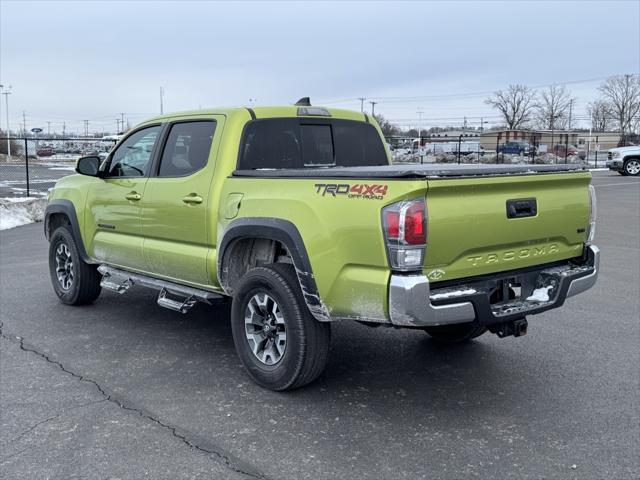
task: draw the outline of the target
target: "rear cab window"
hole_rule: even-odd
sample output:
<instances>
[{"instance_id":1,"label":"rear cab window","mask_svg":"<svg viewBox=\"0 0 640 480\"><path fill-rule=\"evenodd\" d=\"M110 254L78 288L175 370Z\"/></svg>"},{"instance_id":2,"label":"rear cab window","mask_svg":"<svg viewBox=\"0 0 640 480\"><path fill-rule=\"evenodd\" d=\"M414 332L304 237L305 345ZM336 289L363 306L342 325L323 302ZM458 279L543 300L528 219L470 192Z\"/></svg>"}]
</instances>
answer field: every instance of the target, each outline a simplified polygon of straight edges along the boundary
<instances>
[{"instance_id":1,"label":"rear cab window","mask_svg":"<svg viewBox=\"0 0 640 480\"><path fill-rule=\"evenodd\" d=\"M294 169L328 167L381 166L389 164L384 144L376 128L371 124L350 120L332 119L278 118L255 120L247 124L244 130L238 162L238 169L243 170L268 169Z\"/></svg>"}]
</instances>

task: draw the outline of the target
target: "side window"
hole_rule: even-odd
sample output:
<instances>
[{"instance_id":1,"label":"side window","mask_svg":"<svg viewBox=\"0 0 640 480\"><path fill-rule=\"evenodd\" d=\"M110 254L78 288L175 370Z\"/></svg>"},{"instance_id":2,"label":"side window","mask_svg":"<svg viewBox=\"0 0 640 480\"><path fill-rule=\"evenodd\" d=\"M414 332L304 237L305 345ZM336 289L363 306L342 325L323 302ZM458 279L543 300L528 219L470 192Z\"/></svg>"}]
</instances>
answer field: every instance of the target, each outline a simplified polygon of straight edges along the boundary
<instances>
[{"instance_id":1,"label":"side window","mask_svg":"<svg viewBox=\"0 0 640 480\"><path fill-rule=\"evenodd\" d=\"M216 126L216 121L194 121L174 124L171 128L162 155L158 176L163 177L176 177L189 175L203 168L207 163Z\"/></svg>"},{"instance_id":2,"label":"side window","mask_svg":"<svg viewBox=\"0 0 640 480\"><path fill-rule=\"evenodd\" d=\"M137 177L146 175L150 164L151 156L161 128L160 126L154 126L142 129L130 136L113 152L107 177Z\"/></svg>"}]
</instances>

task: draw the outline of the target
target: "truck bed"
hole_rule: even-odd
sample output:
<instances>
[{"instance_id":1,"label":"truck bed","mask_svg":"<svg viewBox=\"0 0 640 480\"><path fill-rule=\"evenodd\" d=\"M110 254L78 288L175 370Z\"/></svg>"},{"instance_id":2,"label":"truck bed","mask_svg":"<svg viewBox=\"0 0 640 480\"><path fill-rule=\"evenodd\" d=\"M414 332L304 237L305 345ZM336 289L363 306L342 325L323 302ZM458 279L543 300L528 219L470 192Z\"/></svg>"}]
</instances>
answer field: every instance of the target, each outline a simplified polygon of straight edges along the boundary
<instances>
[{"instance_id":1,"label":"truck bed","mask_svg":"<svg viewBox=\"0 0 640 480\"><path fill-rule=\"evenodd\" d=\"M366 167L336 167L293 169L274 169L234 170L233 177L286 178L360 178L383 179L431 179L457 177L457 178L485 176L522 175L571 172L582 171L584 167L578 164L546 165L467 165L435 164L423 165L418 164L414 165L397 165Z\"/></svg>"}]
</instances>

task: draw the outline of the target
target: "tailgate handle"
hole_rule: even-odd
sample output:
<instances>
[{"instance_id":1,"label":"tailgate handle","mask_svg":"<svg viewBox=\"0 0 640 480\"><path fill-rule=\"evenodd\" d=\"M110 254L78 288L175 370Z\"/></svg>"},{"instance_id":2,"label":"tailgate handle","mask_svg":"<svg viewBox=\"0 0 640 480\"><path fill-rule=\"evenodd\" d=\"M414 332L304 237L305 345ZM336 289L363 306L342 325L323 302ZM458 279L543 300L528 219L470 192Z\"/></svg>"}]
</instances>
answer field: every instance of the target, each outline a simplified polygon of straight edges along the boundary
<instances>
[{"instance_id":1,"label":"tailgate handle","mask_svg":"<svg viewBox=\"0 0 640 480\"><path fill-rule=\"evenodd\" d=\"M531 198L527 199L517 199L507 200L506 205L507 218L514 218L531 217L537 215L537 203L535 198Z\"/></svg>"}]
</instances>

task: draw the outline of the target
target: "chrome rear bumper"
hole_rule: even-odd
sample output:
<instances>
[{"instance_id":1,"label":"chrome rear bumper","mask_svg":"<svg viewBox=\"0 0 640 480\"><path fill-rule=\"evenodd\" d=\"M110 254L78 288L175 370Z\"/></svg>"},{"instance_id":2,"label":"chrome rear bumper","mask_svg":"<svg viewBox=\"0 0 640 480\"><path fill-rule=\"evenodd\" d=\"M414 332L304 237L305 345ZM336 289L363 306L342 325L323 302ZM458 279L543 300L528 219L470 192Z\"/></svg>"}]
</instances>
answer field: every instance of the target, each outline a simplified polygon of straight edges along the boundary
<instances>
[{"instance_id":1,"label":"chrome rear bumper","mask_svg":"<svg viewBox=\"0 0 640 480\"><path fill-rule=\"evenodd\" d=\"M389 287L389 317L392 324L400 326L422 327L462 323L477 321L485 325L507 321L561 306L567 298L586 291L595 284L599 271L599 248L592 245L587 249L587 261L582 265L575 266L570 264L551 267L521 275L531 282L532 277L538 286L549 286L549 296L546 301L528 300L530 291L525 298L511 300L498 304L491 304L489 300L492 290L487 287L488 280L432 291L427 277L423 275L391 275ZM497 274L496 279L507 278L504 274ZM508 277L519 277L515 274Z\"/></svg>"}]
</instances>

